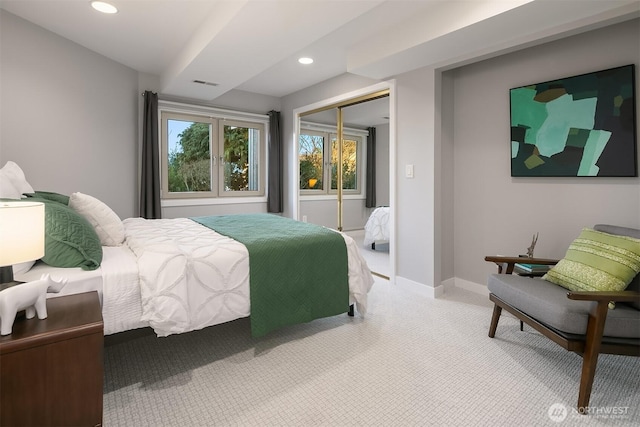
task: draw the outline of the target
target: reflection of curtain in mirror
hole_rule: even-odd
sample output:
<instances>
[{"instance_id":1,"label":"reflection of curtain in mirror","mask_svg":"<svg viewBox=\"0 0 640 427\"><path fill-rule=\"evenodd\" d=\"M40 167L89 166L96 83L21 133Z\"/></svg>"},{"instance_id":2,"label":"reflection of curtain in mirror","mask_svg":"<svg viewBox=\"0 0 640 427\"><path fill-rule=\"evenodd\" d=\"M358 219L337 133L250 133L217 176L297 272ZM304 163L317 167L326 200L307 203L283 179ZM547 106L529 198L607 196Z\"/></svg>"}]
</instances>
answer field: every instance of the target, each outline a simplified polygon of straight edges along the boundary
<instances>
[{"instance_id":1,"label":"reflection of curtain in mirror","mask_svg":"<svg viewBox=\"0 0 640 427\"><path fill-rule=\"evenodd\" d=\"M282 165L282 144L280 128L280 112L272 110L268 113L269 117L268 156L268 178L267 182L268 188L267 211L271 213L280 213L283 211L282 194L283 188Z\"/></svg>"},{"instance_id":2,"label":"reflection of curtain in mirror","mask_svg":"<svg viewBox=\"0 0 640 427\"><path fill-rule=\"evenodd\" d=\"M376 207L376 188L375 184L376 178L375 170L376 156L375 158L376 150L376 127L368 127L367 147L366 170L366 197L365 206L368 208Z\"/></svg>"}]
</instances>

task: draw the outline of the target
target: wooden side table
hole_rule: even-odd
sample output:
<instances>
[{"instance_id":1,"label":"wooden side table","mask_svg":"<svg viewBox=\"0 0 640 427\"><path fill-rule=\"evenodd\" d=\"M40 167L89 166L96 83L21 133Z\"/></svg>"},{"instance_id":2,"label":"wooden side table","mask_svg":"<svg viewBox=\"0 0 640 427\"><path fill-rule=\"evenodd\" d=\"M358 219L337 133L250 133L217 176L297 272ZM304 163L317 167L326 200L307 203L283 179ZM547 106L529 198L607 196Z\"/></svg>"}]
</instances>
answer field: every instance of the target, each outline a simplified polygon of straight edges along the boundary
<instances>
[{"instance_id":1,"label":"wooden side table","mask_svg":"<svg viewBox=\"0 0 640 427\"><path fill-rule=\"evenodd\" d=\"M103 394L103 324L98 293L96 291L47 299L48 318L43 320L20 317L14 322L12 335L0 337L0 426L20 426L33 425L64 426L71 425L102 426Z\"/></svg>"},{"instance_id":2,"label":"wooden side table","mask_svg":"<svg viewBox=\"0 0 640 427\"><path fill-rule=\"evenodd\" d=\"M512 274L514 271L515 264L520 263L525 263L541 265L549 265L551 266L556 264L560 261L556 259L533 258L521 257L497 256L485 256L485 261L492 262L497 265L499 274ZM528 274L522 274L525 275L530 275Z\"/></svg>"}]
</instances>

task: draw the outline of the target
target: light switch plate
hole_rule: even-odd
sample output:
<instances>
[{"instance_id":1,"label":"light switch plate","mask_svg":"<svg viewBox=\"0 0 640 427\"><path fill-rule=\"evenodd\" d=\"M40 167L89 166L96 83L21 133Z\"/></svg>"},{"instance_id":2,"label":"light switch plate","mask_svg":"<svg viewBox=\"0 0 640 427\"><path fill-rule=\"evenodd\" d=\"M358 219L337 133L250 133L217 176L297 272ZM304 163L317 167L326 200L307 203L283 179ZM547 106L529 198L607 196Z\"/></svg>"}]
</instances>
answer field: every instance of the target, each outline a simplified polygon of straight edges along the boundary
<instances>
[{"instance_id":1,"label":"light switch plate","mask_svg":"<svg viewBox=\"0 0 640 427\"><path fill-rule=\"evenodd\" d=\"M410 164L407 164L405 168L405 174L406 178L414 178L414 165Z\"/></svg>"}]
</instances>

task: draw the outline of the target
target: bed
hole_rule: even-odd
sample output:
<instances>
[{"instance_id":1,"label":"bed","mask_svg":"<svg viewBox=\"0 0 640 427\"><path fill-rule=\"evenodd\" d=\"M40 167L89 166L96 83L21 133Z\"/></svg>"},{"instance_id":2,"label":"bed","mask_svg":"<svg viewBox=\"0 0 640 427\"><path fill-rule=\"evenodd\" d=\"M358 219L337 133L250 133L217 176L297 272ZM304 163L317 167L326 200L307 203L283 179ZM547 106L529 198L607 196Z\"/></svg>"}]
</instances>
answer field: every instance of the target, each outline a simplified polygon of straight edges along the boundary
<instances>
[{"instance_id":1,"label":"bed","mask_svg":"<svg viewBox=\"0 0 640 427\"><path fill-rule=\"evenodd\" d=\"M55 279L66 278L68 283L59 294L48 294L52 297L94 290L98 291L102 305L105 335L151 326L159 337L187 332L245 317L251 316L252 336L261 336L277 328L346 312L353 303L361 315L366 312L367 294L373 283L373 278L353 239L343 233L269 214L147 220L140 218L130 218L122 221L125 236L122 246L102 246L103 256L99 268L87 271L79 267L59 268L39 262L26 272L15 275L17 280L25 281L36 280L47 272ZM256 279L249 273L258 267L250 264L249 250L245 244L202 224L210 220L252 224L256 221L259 227L264 227L265 222L276 221L279 229L303 228L303 233L288 233L275 239L268 236L282 252L287 248L298 253L307 244L317 266L310 274L335 270L326 268L325 260L316 241L307 243L309 230L335 234L344 246L346 282L319 286L319 293L302 286L310 280L305 274L291 267L269 271L273 260L266 261L266 274L277 284L293 277L278 294L272 296L270 291L259 293L251 286ZM273 306L271 313L266 313L267 323L255 325L256 310L268 311ZM275 254L274 245L268 244L263 250ZM285 262L292 255L284 253ZM254 294L262 298L256 301Z\"/></svg>"},{"instance_id":2,"label":"bed","mask_svg":"<svg viewBox=\"0 0 640 427\"><path fill-rule=\"evenodd\" d=\"M371 246L371 249L375 249L376 243L388 243L390 238L389 221L389 207L376 207L365 224L365 234L363 242L364 246Z\"/></svg>"},{"instance_id":3,"label":"bed","mask_svg":"<svg viewBox=\"0 0 640 427\"><path fill-rule=\"evenodd\" d=\"M120 219L107 205L94 197L77 192L69 196L52 192L34 190L27 182L21 169L11 161L0 170L0 198L17 199L24 198L45 203L45 255L37 262L14 266L14 279L25 282L40 279L43 274L50 274L54 280L67 279L61 292L46 297L54 297L97 290L101 301L105 336L149 326L160 336L189 332L248 316L251 320L251 334L256 337L286 326L352 311L354 304L360 314L366 313L368 293L373 283L371 272L352 238L335 230L270 214L255 214L149 220L141 218Z\"/></svg>"}]
</instances>

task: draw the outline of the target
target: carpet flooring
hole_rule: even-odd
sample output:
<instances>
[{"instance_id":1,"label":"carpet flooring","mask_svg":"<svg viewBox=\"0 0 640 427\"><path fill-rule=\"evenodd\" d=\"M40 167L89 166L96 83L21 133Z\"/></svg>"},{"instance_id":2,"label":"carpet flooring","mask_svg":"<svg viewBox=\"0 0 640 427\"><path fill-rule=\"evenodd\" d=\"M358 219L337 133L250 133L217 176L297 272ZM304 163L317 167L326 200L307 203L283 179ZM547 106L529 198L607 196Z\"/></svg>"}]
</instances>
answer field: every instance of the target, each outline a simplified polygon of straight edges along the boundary
<instances>
[{"instance_id":1,"label":"carpet flooring","mask_svg":"<svg viewBox=\"0 0 640 427\"><path fill-rule=\"evenodd\" d=\"M104 426L494 426L633 426L640 424L640 358L606 355L600 356L591 401L595 412L587 417L575 413L581 360L530 329L520 332L517 320L503 315L495 339L486 337L492 308L486 297L457 288L438 299L427 298L416 288L400 287L377 277L369 298L369 310L365 317L341 315L279 330L259 339L251 338L248 318L194 332L161 338L148 334L136 337L112 337L105 349Z\"/></svg>"}]
</instances>

